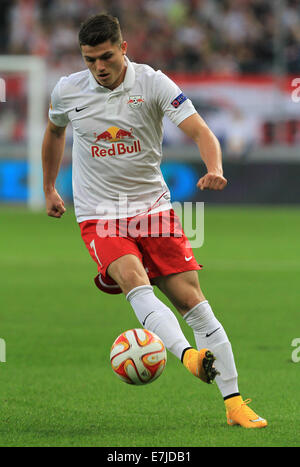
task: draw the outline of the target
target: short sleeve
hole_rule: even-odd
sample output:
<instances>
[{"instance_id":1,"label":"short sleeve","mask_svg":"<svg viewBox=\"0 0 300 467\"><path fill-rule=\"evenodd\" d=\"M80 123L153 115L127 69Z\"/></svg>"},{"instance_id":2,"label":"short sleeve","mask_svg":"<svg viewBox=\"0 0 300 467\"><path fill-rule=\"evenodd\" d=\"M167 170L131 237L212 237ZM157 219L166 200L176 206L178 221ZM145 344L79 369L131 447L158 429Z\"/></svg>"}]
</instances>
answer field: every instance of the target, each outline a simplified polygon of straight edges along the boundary
<instances>
[{"instance_id":1,"label":"short sleeve","mask_svg":"<svg viewBox=\"0 0 300 467\"><path fill-rule=\"evenodd\" d=\"M197 112L194 106L191 101L173 81L163 73L160 71L156 71L156 94L157 102L162 112L177 126L184 120Z\"/></svg>"},{"instance_id":2,"label":"short sleeve","mask_svg":"<svg viewBox=\"0 0 300 467\"><path fill-rule=\"evenodd\" d=\"M64 109L61 96L61 88L62 80L65 78L61 78L56 85L53 90L51 95L51 99L49 111L49 118L56 126L63 127L67 126L69 122L69 119L67 114Z\"/></svg>"}]
</instances>

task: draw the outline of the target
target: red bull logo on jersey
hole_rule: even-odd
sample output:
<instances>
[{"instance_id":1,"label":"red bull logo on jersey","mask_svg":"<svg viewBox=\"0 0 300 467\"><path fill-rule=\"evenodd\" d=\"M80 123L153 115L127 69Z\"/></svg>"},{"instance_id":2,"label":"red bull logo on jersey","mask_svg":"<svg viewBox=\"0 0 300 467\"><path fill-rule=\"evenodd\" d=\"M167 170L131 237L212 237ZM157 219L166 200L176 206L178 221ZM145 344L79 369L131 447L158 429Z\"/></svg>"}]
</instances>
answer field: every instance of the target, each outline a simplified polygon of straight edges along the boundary
<instances>
[{"instance_id":1,"label":"red bull logo on jersey","mask_svg":"<svg viewBox=\"0 0 300 467\"><path fill-rule=\"evenodd\" d=\"M113 156L127 154L137 153L141 151L140 141L134 137L132 127L129 131L118 127L113 126L99 134L94 133L95 138L94 145L91 146L92 156L93 158L98 157ZM102 147L100 146L103 142L107 143L111 143L110 147Z\"/></svg>"}]
</instances>

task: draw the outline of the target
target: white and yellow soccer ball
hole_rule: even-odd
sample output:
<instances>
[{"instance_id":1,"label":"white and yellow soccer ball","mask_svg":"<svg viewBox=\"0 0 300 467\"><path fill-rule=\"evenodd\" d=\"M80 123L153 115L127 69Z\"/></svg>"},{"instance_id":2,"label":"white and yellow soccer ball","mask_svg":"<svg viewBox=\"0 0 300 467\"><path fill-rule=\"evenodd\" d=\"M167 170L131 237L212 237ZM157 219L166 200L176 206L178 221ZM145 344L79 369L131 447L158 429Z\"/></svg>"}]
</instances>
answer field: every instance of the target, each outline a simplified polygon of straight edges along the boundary
<instances>
[{"instance_id":1,"label":"white and yellow soccer ball","mask_svg":"<svg viewBox=\"0 0 300 467\"><path fill-rule=\"evenodd\" d=\"M118 336L111 347L110 358L112 368L115 374L123 381L129 384L138 385L142 385L150 383L157 379L162 373L165 367L167 359L166 349L163 342L158 336L146 329L131 329L124 332Z\"/></svg>"}]
</instances>

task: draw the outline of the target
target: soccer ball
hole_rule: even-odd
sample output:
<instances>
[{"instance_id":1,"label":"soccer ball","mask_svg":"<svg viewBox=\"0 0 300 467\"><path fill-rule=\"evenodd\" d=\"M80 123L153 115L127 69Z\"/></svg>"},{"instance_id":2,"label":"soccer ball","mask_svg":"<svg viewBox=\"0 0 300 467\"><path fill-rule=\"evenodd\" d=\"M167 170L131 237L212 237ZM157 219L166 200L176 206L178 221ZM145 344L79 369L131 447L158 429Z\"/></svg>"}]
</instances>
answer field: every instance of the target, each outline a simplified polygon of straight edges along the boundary
<instances>
[{"instance_id":1,"label":"soccer ball","mask_svg":"<svg viewBox=\"0 0 300 467\"><path fill-rule=\"evenodd\" d=\"M110 354L110 359L113 371L121 380L129 384L138 385L144 385L152 382L160 376L165 367L167 359L166 349L160 338L151 331L144 329L132 329L124 332L116 338L112 346Z\"/></svg>"}]
</instances>

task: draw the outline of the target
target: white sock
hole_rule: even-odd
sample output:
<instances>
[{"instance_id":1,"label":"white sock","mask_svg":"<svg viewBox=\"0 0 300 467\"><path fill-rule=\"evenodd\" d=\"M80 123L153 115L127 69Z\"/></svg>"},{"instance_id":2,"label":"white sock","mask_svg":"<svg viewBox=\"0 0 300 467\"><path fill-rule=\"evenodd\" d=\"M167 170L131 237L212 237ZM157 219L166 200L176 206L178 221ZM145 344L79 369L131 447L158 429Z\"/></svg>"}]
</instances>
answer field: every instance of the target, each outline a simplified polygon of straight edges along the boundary
<instances>
[{"instance_id":1,"label":"white sock","mask_svg":"<svg viewBox=\"0 0 300 467\"><path fill-rule=\"evenodd\" d=\"M173 312L162 302L156 297L153 291L153 287L149 285L143 285L133 289L127 294L126 298L130 303L140 323L148 330L153 332L159 337L160 337L167 349L180 359L184 350L191 347L184 335L177 319Z\"/></svg>"},{"instance_id":2,"label":"white sock","mask_svg":"<svg viewBox=\"0 0 300 467\"><path fill-rule=\"evenodd\" d=\"M193 307L184 317L185 321L193 330L195 338L197 349L207 348L211 350L216 357L215 366L220 373L215 380L223 398L233 394L239 393L238 387L237 376L238 376L234 360L232 349L224 328L216 318L207 300L206 300Z\"/></svg>"}]
</instances>

